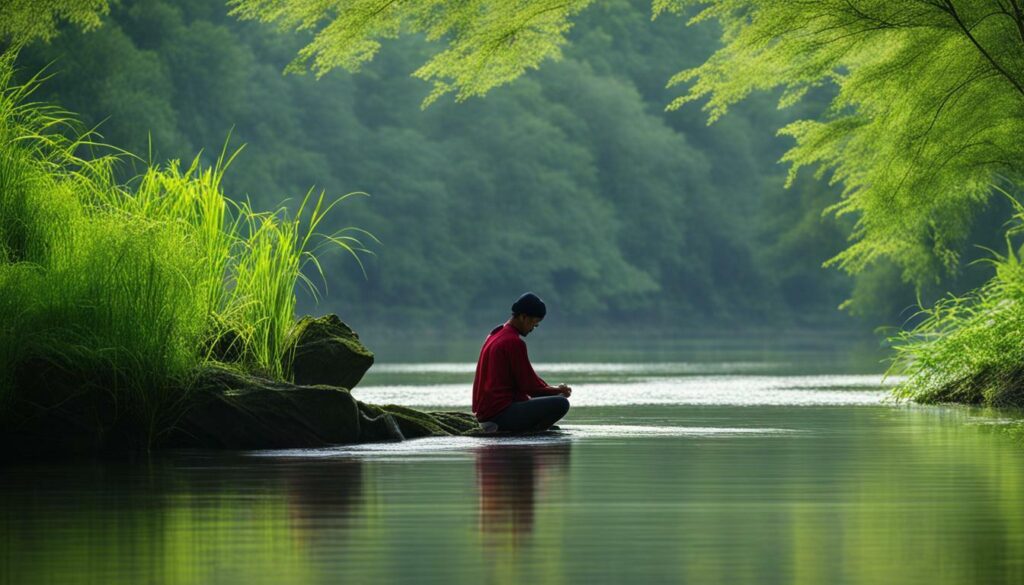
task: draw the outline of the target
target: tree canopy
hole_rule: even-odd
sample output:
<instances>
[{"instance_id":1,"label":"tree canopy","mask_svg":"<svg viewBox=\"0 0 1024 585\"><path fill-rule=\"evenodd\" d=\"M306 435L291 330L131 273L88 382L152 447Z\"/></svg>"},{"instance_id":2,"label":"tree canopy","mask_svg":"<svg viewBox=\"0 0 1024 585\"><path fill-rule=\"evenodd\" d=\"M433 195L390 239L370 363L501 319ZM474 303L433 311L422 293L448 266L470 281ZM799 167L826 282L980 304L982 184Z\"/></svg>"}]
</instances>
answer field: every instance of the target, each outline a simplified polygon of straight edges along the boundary
<instances>
[{"instance_id":1,"label":"tree canopy","mask_svg":"<svg viewBox=\"0 0 1024 585\"><path fill-rule=\"evenodd\" d=\"M290 70L303 70L307 64L320 76L338 66L354 72L377 53L383 39L396 37L400 34L423 34L429 41L445 39L448 45L415 71L415 76L431 82L434 88L424 101L425 106L447 93L455 92L458 101L483 94L494 87L517 78L546 59L559 57L573 17L594 0L473 0L458 2L439 0L416 0L401 2L374 0L356 0L344 2L323 2L315 0L227 0L238 17L276 23L285 30L315 30L312 41L301 49Z\"/></svg>"},{"instance_id":2,"label":"tree canopy","mask_svg":"<svg viewBox=\"0 0 1024 585\"><path fill-rule=\"evenodd\" d=\"M851 245L831 261L855 273L882 257L900 264L906 279L919 285L958 265L958 246L968 233L975 205L985 200L996 182L1019 179L1024 95L1024 17L1020 0L828 0L821 2L793 2L774 0L655 0L652 12L696 13L689 22L719 21L724 45L703 63L671 77L670 85L690 84L686 94L670 102L669 109L704 98L712 122L754 91L784 89L779 106L793 105L813 88L830 83L839 90L821 118L793 122L780 131L798 142L783 158L790 163L790 180L803 167L811 166L843 186L842 200L831 209L840 214L857 214ZM369 0L329 3L301 0L230 0L235 14L299 30L315 29L314 40L300 51L292 69L308 64L320 75L336 66L355 71L378 51L381 40L403 33L422 33L429 39L447 39L447 48L429 58L414 74L434 84L425 104L453 91L459 101L516 78L548 57L559 57L573 18L591 2L552 0L441 2L434 0L398 3Z\"/></svg>"},{"instance_id":3,"label":"tree canopy","mask_svg":"<svg viewBox=\"0 0 1024 585\"><path fill-rule=\"evenodd\" d=\"M691 22L716 19L722 24L724 46L703 64L674 76L672 83L693 83L686 95L672 102L671 107L706 98L712 121L756 90L785 89L780 105L793 104L813 88L829 82L839 90L821 119L796 121L781 130L798 142L783 158L791 163L790 178L802 167L815 166L843 186L843 200L832 208L840 214L857 214L852 245L832 261L855 273L882 256L901 264L906 279L918 284L957 264L956 246L968 233L973 210L992 192L992 185L1020 180L1024 126L1024 19L1020 0L832 0L804 2L732 0L709 2L682 0L665 5L676 12L698 4L704 8Z\"/></svg>"},{"instance_id":4,"label":"tree canopy","mask_svg":"<svg viewBox=\"0 0 1024 585\"><path fill-rule=\"evenodd\" d=\"M96 28L101 24L103 16L109 13L109 0L5 0L0 6L0 40L5 40L19 46L37 39L50 40L58 34L58 27L62 21L68 21L86 30Z\"/></svg>"}]
</instances>

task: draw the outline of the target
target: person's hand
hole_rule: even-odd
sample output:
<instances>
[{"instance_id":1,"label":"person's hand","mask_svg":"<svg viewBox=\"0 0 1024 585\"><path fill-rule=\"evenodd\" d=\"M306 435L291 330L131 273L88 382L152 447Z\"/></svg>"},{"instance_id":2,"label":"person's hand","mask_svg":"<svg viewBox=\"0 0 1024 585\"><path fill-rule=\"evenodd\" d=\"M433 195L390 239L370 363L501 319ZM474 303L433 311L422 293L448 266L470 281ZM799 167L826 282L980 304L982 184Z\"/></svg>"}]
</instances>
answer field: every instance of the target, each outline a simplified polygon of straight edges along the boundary
<instances>
[{"instance_id":1,"label":"person's hand","mask_svg":"<svg viewBox=\"0 0 1024 585\"><path fill-rule=\"evenodd\" d=\"M571 397L572 389L568 385L564 384L560 384L559 386L555 388L558 394L562 395L568 398L570 395Z\"/></svg>"}]
</instances>

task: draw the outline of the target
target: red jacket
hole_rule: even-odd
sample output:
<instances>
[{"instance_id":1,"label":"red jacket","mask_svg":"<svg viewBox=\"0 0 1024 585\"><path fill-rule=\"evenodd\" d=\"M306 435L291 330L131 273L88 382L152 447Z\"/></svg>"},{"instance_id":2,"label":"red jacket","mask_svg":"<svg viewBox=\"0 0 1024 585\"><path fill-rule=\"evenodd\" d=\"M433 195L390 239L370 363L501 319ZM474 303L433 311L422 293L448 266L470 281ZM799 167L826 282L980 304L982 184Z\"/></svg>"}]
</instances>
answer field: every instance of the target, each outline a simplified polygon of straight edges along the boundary
<instances>
[{"instance_id":1,"label":"red jacket","mask_svg":"<svg viewBox=\"0 0 1024 585\"><path fill-rule=\"evenodd\" d=\"M527 348L518 331L510 324L506 323L493 329L484 343L478 361L473 387L472 411L480 422L489 420L513 403L528 400L530 396L550 395L556 392L547 383L536 374L528 359Z\"/></svg>"}]
</instances>

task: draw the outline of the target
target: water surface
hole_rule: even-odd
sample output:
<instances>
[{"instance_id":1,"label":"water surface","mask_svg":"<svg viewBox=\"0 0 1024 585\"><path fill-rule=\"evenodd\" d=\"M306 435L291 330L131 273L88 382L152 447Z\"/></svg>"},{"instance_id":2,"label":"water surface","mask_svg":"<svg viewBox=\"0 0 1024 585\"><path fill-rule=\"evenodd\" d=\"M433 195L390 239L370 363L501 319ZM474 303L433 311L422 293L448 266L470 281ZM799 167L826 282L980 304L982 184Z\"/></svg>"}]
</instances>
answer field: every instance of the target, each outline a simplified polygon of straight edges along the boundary
<instances>
[{"instance_id":1,"label":"water surface","mask_svg":"<svg viewBox=\"0 0 1024 585\"><path fill-rule=\"evenodd\" d=\"M891 403L879 368L846 368L829 361L800 365L805 353L788 359L619 361L539 363L537 370L551 382L574 383L573 409L560 432L520 438L444 438L324 449L232 453L180 452L145 461L4 466L0 471L0 583L699 583L1024 583L1024 448L1008 431L1015 413L940 407L915 407ZM355 393L363 400L465 410L473 366L467 362L381 363Z\"/></svg>"}]
</instances>

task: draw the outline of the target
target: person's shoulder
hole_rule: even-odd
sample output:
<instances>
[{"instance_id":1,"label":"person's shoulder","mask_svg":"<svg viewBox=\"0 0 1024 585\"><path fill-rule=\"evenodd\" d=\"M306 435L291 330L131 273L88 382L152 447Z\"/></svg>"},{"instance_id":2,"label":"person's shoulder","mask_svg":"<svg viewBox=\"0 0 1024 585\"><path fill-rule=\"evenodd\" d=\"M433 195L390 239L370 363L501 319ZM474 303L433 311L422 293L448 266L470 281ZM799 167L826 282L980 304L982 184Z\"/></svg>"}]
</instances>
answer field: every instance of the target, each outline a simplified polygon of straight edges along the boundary
<instances>
[{"instance_id":1,"label":"person's shoulder","mask_svg":"<svg viewBox=\"0 0 1024 585\"><path fill-rule=\"evenodd\" d=\"M521 336L515 332L507 333L503 335L499 342L503 347L516 349L525 348L525 343Z\"/></svg>"},{"instance_id":2,"label":"person's shoulder","mask_svg":"<svg viewBox=\"0 0 1024 585\"><path fill-rule=\"evenodd\" d=\"M504 346L518 346L524 344L522 338L515 329L510 326L504 325L497 328L492 332L492 336L494 336L494 343Z\"/></svg>"}]
</instances>

